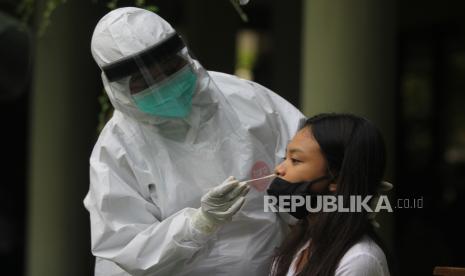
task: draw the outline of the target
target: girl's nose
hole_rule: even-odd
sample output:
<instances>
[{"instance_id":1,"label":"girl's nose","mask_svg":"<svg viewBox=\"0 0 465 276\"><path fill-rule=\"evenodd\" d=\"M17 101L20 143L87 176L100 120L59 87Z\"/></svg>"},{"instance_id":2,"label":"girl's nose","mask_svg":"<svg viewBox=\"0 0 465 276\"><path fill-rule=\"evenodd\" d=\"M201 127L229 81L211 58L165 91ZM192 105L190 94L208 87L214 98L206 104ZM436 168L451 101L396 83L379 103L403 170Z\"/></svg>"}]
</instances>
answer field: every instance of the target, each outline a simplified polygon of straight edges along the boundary
<instances>
[{"instance_id":1,"label":"girl's nose","mask_svg":"<svg viewBox=\"0 0 465 276\"><path fill-rule=\"evenodd\" d=\"M276 174L281 177L285 175L285 169L284 162L283 162L279 164L275 167L275 174Z\"/></svg>"}]
</instances>

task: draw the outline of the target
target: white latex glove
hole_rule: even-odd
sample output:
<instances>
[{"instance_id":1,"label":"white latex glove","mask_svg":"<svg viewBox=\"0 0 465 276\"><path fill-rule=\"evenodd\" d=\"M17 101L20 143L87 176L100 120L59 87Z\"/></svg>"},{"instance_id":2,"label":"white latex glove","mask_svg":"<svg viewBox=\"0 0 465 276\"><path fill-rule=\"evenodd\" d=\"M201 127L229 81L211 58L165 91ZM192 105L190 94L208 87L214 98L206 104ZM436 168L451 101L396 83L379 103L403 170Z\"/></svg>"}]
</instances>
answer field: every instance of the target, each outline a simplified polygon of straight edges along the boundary
<instances>
[{"instance_id":1,"label":"white latex glove","mask_svg":"<svg viewBox=\"0 0 465 276\"><path fill-rule=\"evenodd\" d=\"M191 221L194 228L206 234L209 234L215 231L218 227L232 219L233 215L237 213L245 202L245 195L249 192L249 187L240 183L234 177L230 176L220 185L207 192L201 199L201 206L194 215Z\"/></svg>"}]
</instances>

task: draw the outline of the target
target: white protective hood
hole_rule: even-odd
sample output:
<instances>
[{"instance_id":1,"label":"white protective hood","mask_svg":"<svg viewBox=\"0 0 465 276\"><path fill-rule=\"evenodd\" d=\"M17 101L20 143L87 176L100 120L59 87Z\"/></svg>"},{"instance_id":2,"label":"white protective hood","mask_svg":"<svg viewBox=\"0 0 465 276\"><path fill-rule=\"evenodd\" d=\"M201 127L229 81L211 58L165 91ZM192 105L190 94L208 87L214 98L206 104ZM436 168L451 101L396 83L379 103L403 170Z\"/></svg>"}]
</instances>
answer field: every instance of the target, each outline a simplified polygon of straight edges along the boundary
<instances>
[{"instance_id":1,"label":"white protective hood","mask_svg":"<svg viewBox=\"0 0 465 276\"><path fill-rule=\"evenodd\" d=\"M97 25L94 31L91 44L91 51L94 59L100 68L129 56L133 55L157 44L161 43L166 39L175 33L171 25L162 18L155 14L142 9L136 8L128 7L114 10L102 18ZM130 95L129 88L129 78L125 78L117 82L109 82L102 71L102 79L105 89L110 100L115 109L137 120L155 124L164 123L170 121L175 124L183 124L178 120L168 119L154 116L142 112L136 107L133 99ZM199 77L199 84L196 92L205 91L205 89L200 89L201 84L205 85L210 81L202 68L198 62L194 60L194 69ZM211 97L204 95L196 95L193 100L193 105L202 106L205 113L204 107L214 108ZM188 123L193 120L198 120L198 118L191 118L200 116L199 109L195 109L192 115L184 121ZM187 53L187 47L183 51Z\"/></svg>"},{"instance_id":2,"label":"white protective hood","mask_svg":"<svg viewBox=\"0 0 465 276\"><path fill-rule=\"evenodd\" d=\"M230 75L206 71L195 61L199 81L193 100L192 112L187 119L163 119L142 113L135 106L129 94L127 80L109 84L102 73L106 90L116 110L113 117L104 128L90 158L90 188L84 202L91 216L92 252L97 257L95 275L207 275L268 275L274 250L280 244L286 229L276 213L264 213L263 200L267 183L259 183L247 194L246 203L232 221L221 228L215 235L207 236L192 228L190 221L191 216L200 205L201 196L231 175L240 180L255 178L269 174L284 155L286 145L296 132L303 115L294 107L277 95L258 84L240 79ZM98 23L92 39L92 54L100 67L132 54L136 53L163 40L174 32L173 28L156 14L137 8L122 8L111 12Z\"/></svg>"}]
</instances>

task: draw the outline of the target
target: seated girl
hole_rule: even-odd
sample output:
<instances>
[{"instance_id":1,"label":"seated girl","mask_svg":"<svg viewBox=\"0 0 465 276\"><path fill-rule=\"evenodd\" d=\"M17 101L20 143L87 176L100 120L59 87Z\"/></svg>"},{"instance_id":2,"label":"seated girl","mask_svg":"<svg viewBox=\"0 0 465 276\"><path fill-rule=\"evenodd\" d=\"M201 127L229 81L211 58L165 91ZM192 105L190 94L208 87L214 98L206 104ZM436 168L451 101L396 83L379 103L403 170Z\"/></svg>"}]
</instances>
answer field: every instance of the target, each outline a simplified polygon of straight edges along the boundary
<instances>
[{"instance_id":1,"label":"seated girl","mask_svg":"<svg viewBox=\"0 0 465 276\"><path fill-rule=\"evenodd\" d=\"M304 125L288 145L285 160L275 168L278 176L269 187L268 194L276 196L284 196L301 195L310 196L313 206L315 195L333 195L340 199L344 199L344 207L350 203L350 196L359 196L363 198L370 195L376 195L381 185L385 167L385 145L379 130L370 122L363 118L347 114L322 114L308 119ZM389 275L388 265L380 240L374 230L369 213L365 210L349 212L335 211L331 212L319 211L310 213L304 204L290 214L299 220L278 250L271 269L271 275L291 275L384 276Z\"/></svg>"}]
</instances>

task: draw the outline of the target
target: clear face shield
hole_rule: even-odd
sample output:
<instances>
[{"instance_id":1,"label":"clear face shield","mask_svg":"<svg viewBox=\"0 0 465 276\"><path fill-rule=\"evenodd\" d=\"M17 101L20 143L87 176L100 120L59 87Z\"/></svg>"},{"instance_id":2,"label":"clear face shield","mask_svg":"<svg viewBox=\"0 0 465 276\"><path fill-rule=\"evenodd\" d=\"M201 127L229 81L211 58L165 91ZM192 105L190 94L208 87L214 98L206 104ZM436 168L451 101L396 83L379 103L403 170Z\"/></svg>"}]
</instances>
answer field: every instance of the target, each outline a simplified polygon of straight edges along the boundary
<instances>
[{"instance_id":1,"label":"clear face shield","mask_svg":"<svg viewBox=\"0 0 465 276\"><path fill-rule=\"evenodd\" d=\"M185 45L181 39L177 34L173 34L162 42L134 55L128 57L106 66L102 68L106 76L110 83L119 81L127 78L130 95L138 109L145 113L155 116L171 118L183 118L190 114L192 106L192 99L196 88L198 77L194 70L193 61L189 56Z\"/></svg>"}]
</instances>

